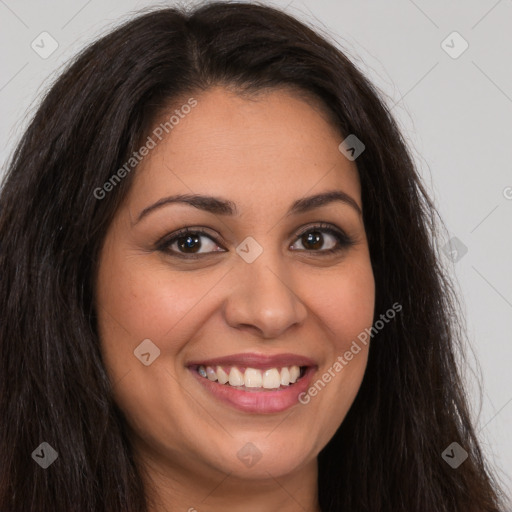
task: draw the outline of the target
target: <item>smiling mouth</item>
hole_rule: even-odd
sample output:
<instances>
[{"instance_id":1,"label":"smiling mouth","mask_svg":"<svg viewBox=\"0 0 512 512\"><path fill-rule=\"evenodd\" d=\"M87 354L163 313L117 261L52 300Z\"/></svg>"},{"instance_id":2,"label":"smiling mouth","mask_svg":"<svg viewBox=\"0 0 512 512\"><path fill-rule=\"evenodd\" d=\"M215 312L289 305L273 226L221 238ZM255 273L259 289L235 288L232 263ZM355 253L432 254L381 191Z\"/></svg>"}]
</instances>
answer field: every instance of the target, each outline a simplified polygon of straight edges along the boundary
<instances>
[{"instance_id":1,"label":"smiling mouth","mask_svg":"<svg viewBox=\"0 0 512 512\"><path fill-rule=\"evenodd\" d=\"M294 386L304 375L308 367L295 365L279 367L270 367L266 369L260 369L248 367L232 366L223 366L219 365L215 366L195 365L190 368L196 372L203 378L227 387L249 392L263 392L284 390Z\"/></svg>"}]
</instances>

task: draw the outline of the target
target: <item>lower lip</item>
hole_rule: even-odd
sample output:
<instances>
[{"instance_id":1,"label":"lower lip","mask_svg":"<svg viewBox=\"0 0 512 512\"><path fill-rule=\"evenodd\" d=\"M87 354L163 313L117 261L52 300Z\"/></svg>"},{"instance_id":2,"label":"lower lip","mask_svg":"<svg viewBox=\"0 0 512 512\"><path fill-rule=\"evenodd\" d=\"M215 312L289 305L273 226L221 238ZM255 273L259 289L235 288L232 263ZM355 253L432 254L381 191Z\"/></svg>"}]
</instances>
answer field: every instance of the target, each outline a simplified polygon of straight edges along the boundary
<instances>
[{"instance_id":1,"label":"lower lip","mask_svg":"<svg viewBox=\"0 0 512 512\"><path fill-rule=\"evenodd\" d=\"M221 384L216 381L211 381L207 378L201 376L196 371L189 368L204 388L222 402L234 407L245 412L262 414L282 412L297 404L299 395L307 390L316 368L309 366L306 370L302 378L292 385L286 388L272 391L272 390L245 391L232 387L228 384Z\"/></svg>"}]
</instances>

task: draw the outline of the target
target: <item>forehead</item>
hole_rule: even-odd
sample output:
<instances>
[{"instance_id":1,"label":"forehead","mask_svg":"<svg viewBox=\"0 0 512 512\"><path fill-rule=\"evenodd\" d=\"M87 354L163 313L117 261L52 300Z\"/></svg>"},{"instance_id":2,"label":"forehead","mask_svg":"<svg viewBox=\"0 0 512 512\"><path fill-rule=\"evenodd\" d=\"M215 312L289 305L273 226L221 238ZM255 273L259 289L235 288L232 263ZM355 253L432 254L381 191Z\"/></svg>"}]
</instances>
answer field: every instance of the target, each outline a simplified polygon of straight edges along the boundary
<instances>
[{"instance_id":1,"label":"forehead","mask_svg":"<svg viewBox=\"0 0 512 512\"><path fill-rule=\"evenodd\" d=\"M194 97L198 104L186 114L182 115L169 133L157 144L139 165L128 199L134 209L142 209L148 201L153 201L164 195L183 193L209 194L226 197L252 207L288 203L307 194L335 188L343 190L360 202L360 187L356 164L344 157L337 148L343 137L332 125L318 102L311 101L289 90L269 90L252 96L241 96L219 86ZM155 122L155 126L169 118L180 105L176 105Z\"/></svg>"}]
</instances>

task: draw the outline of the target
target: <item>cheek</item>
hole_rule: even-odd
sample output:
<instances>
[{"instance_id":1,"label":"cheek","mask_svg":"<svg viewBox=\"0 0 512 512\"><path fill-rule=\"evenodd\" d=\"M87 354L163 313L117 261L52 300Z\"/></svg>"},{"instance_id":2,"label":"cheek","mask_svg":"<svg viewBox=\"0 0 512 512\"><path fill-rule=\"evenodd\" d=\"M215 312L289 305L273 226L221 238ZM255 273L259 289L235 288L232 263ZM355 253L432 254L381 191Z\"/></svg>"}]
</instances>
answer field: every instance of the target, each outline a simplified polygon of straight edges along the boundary
<instances>
[{"instance_id":1,"label":"cheek","mask_svg":"<svg viewBox=\"0 0 512 512\"><path fill-rule=\"evenodd\" d=\"M337 272L325 277L315 285L314 303L309 304L327 330L326 334L329 338L334 340L333 345L337 352L344 351L359 334L372 325L374 315L375 293L375 283L370 260L365 258L355 264L345 267Z\"/></svg>"},{"instance_id":2,"label":"cheek","mask_svg":"<svg viewBox=\"0 0 512 512\"><path fill-rule=\"evenodd\" d=\"M179 277L174 276L169 271L144 262L144 256L111 256L104 259L104 271L99 274L97 290L98 288L99 315L105 332L104 340L126 344L140 343L144 339L149 338L158 343L174 329L179 330L179 324L193 309L208 290L209 286L206 279L191 279L187 273Z\"/></svg>"},{"instance_id":3,"label":"cheek","mask_svg":"<svg viewBox=\"0 0 512 512\"><path fill-rule=\"evenodd\" d=\"M311 296L310 304L324 330L324 334L329 341L326 345L327 349L318 375L302 398L302 403L314 411L313 416L318 419L316 430L318 450L332 437L348 412L359 390L366 368L370 339L365 330L371 328L374 316L375 282L369 258L358 260L358 264L348 265L329 278L316 284L317 293Z\"/></svg>"},{"instance_id":4,"label":"cheek","mask_svg":"<svg viewBox=\"0 0 512 512\"><path fill-rule=\"evenodd\" d=\"M334 358L329 365L332 374L334 369L335 375L344 373L343 380L345 387L345 396L354 399L363 377L366 366L370 339L367 334L373 323L375 298L375 284L371 265L369 259L360 265L354 266L337 295L337 306L330 317L332 330L337 334L334 346L336 352Z\"/></svg>"}]
</instances>

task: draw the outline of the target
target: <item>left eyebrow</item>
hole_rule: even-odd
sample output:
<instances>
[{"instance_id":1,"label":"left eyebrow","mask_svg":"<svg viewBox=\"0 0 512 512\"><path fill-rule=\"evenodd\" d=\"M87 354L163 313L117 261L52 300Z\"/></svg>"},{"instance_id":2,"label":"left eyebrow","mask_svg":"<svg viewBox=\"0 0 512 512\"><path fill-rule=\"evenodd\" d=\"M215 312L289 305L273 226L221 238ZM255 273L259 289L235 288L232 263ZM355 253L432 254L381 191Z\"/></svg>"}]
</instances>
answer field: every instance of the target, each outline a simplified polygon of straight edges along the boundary
<instances>
[{"instance_id":1,"label":"left eyebrow","mask_svg":"<svg viewBox=\"0 0 512 512\"><path fill-rule=\"evenodd\" d=\"M344 192L339 190L334 190L307 197L294 202L286 215L303 213L328 204L335 201L340 201L352 207L361 215L362 211L358 204L351 196Z\"/></svg>"},{"instance_id":2,"label":"left eyebrow","mask_svg":"<svg viewBox=\"0 0 512 512\"><path fill-rule=\"evenodd\" d=\"M233 216L239 214L236 204L231 201L222 198L210 196L194 194L180 194L163 198L142 210L138 216L135 224L151 212L162 207L175 203L183 203L208 212L218 215L228 215ZM294 202L289 209L286 216L302 213L321 207L336 201L342 202L352 207L361 215L362 211L356 201L349 195L342 191L334 190L299 199Z\"/></svg>"}]
</instances>

